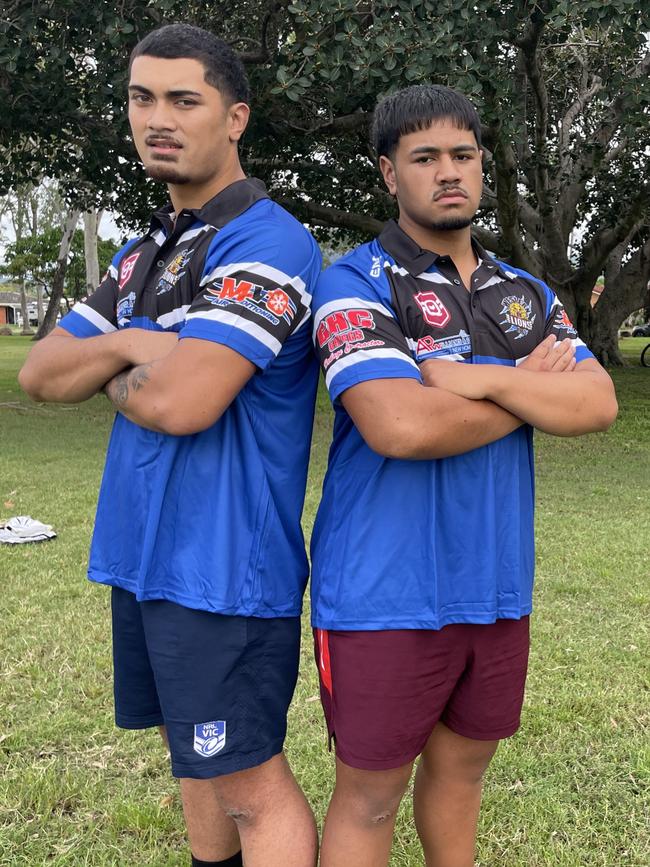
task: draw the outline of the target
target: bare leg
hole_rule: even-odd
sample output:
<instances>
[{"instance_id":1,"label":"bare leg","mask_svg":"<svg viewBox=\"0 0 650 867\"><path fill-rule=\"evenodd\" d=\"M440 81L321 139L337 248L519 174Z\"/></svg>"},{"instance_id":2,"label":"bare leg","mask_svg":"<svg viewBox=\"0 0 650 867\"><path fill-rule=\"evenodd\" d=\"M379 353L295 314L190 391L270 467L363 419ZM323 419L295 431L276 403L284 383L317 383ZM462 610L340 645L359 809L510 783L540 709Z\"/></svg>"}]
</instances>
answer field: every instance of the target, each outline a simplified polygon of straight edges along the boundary
<instances>
[{"instance_id":1,"label":"bare leg","mask_svg":"<svg viewBox=\"0 0 650 867\"><path fill-rule=\"evenodd\" d=\"M395 819L400 802L410 778L412 763L393 770L373 771L355 769L336 759L336 784L324 825L321 855L321 867L380 867L387 864L390 856Z\"/></svg>"},{"instance_id":2,"label":"bare leg","mask_svg":"<svg viewBox=\"0 0 650 867\"><path fill-rule=\"evenodd\" d=\"M454 733L442 723L437 723L423 752L416 773L414 795L414 813L417 830L423 845L427 867L474 867L476 831L482 792L482 778L498 746L499 741L482 741L466 738Z\"/></svg>"},{"instance_id":3,"label":"bare leg","mask_svg":"<svg viewBox=\"0 0 650 867\"><path fill-rule=\"evenodd\" d=\"M241 842L243 860L247 867L314 867L317 859L317 835L314 817L302 791L296 782L283 754L279 754L258 767L209 780L213 787L219 806L226 816L234 820Z\"/></svg>"},{"instance_id":4,"label":"bare leg","mask_svg":"<svg viewBox=\"0 0 650 867\"><path fill-rule=\"evenodd\" d=\"M200 780L184 778L179 781L182 801L190 848L196 858L207 861L225 860L241 850L241 845L236 825L233 819L226 814L219 804L212 780ZM160 727L159 731L166 745L168 745L165 727Z\"/></svg>"}]
</instances>

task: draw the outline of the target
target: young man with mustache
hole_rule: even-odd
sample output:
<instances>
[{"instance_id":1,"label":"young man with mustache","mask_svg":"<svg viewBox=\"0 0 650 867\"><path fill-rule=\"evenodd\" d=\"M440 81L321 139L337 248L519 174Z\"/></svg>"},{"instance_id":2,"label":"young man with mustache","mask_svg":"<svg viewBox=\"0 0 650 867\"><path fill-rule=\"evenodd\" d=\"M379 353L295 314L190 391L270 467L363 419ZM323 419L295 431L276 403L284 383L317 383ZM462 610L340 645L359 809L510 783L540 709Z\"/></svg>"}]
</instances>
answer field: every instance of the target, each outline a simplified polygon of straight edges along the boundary
<instances>
[{"instance_id":1,"label":"young man with mustache","mask_svg":"<svg viewBox=\"0 0 650 867\"><path fill-rule=\"evenodd\" d=\"M335 262L320 278L314 298L314 338L335 410L334 439L312 542L312 606L322 698L329 732L336 744L336 785L324 827L321 855L322 867L379 867L388 863L396 812L419 755L414 792L415 821L428 866L473 867L482 777L500 741L518 729L526 675L533 576L533 427L565 437L608 428L617 413L612 381L581 341L554 293L541 281L488 255L471 237L471 224L483 191L479 116L465 97L446 87L415 86L387 97L376 109L372 134L382 176L399 207L399 219L388 223L378 238Z\"/></svg>"},{"instance_id":2,"label":"young man with mustache","mask_svg":"<svg viewBox=\"0 0 650 867\"><path fill-rule=\"evenodd\" d=\"M249 118L249 87L240 59L223 41L190 25L167 25L147 35L132 52L129 87L129 119L135 147L150 177L167 185L170 202L152 216L150 230L121 249L97 291L65 317L53 334L35 346L19 378L24 389L38 400L76 402L104 390L117 409L100 495L88 577L112 587L116 722L124 728L160 727L170 749L173 773L179 780L194 865L238 865L244 859L247 867L307 867L317 860L314 817L283 756L287 711L297 678L301 604L308 568L300 526L317 378L309 331L311 285L321 269L319 249L304 227L269 199L262 182L247 178L239 162L238 145Z\"/></svg>"}]
</instances>

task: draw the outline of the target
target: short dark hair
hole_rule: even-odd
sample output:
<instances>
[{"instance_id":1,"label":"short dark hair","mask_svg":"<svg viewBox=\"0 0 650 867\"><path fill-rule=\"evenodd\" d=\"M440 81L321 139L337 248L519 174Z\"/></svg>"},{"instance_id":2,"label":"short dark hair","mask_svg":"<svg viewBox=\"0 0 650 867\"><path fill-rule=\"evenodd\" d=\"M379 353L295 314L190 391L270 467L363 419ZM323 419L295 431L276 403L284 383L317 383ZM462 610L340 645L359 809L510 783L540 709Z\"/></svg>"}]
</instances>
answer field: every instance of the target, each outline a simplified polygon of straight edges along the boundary
<instances>
[{"instance_id":1,"label":"short dark hair","mask_svg":"<svg viewBox=\"0 0 650 867\"><path fill-rule=\"evenodd\" d=\"M459 129L467 129L473 133L479 148L481 144L480 119L472 103L462 94L448 87L440 85L414 85L391 94L380 101L375 110L372 127L372 141L377 157L384 155L391 158L401 136L427 128L437 120L448 119L455 123Z\"/></svg>"},{"instance_id":2,"label":"short dark hair","mask_svg":"<svg viewBox=\"0 0 650 867\"><path fill-rule=\"evenodd\" d=\"M200 61L205 69L205 81L217 89L231 104L235 102L249 102L250 96L249 84L242 61L234 50L225 42L204 29L184 23L174 23L157 28L145 36L133 49L130 57L129 70L135 58L144 55L167 59L191 58Z\"/></svg>"}]
</instances>

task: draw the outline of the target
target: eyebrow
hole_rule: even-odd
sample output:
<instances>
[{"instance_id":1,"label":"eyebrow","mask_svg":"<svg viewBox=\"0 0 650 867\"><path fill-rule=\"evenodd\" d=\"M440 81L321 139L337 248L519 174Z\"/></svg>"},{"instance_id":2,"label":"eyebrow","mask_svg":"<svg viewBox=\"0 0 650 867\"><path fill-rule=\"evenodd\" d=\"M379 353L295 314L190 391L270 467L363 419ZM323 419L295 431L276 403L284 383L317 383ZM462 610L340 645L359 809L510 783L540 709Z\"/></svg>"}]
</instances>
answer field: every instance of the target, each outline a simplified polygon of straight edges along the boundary
<instances>
[{"instance_id":1,"label":"eyebrow","mask_svg":"<svg viewBox=\"0 0 650 867\"><path fill-rule=\"evenodd\" d=\"M442 150L433 146L425 145L412 149L410 152L411 155L431 154L438 154L442 152ZM449 149L447 152L452 154L470 151L478 151L478 147L470 143L462 144Z\"/></svg>"},{"instance_id":2,"label":"eyebrow","mask_svg":"<svg viewBox=\"0 0 650 867\"><path fill-rule=\"evenodd\" d=\"M198 92L187 89L180 89L178 90L171 90L166 92L164 96L174 98L186 96L192 96L201 98L204 95ZM153 92L141 85L134 84L128 86L128 92L136 92L144 94L148 96L154 96Z\"/></svg>"}]
</instances>

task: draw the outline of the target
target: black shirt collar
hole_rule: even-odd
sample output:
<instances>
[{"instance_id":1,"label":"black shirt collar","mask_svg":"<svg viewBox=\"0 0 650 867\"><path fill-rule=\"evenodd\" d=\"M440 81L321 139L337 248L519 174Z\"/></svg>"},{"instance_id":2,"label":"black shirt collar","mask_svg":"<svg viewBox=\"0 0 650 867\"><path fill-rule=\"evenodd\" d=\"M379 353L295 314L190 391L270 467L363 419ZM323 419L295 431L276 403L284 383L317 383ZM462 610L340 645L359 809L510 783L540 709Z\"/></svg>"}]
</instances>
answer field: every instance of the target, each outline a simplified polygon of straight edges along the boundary
<instances>
[{"instance_id":1,"label":"black shirt collar","mask_svg":"<svg viewBox=\"0 0 650 867\"><path fill-rule=\"evenodd\" d=\"M178 216L176 223L177 229L182 217L191 217L191 223L196 219L220 229L233 219L241 214L256 202L268 196L264 183L256 178L246 178L234 182L225 188L198 209L184 209ZM168 235L174 226L173 207L171 201L152 215L151 228L152 232L162 227Z\"/></svg>"},{"instance_id":2,"label":"black shirt collar","mask_svg":"<svg viewBox=\"0 0 650 867\"><path fill-rule=\"evenodd\" d=\"M427 271L434 265L438 263L442 264L450 260L432 251L424 250L402 229L395 220L390 220L385 225L378 239L382 247L395 259L396 263L404 268L414 277ZM473 237L472 246L477 256L481 262L494 262L497 272L506 279L511 279L503 269L482 247Z\"/></svg>"}]
</instances>

